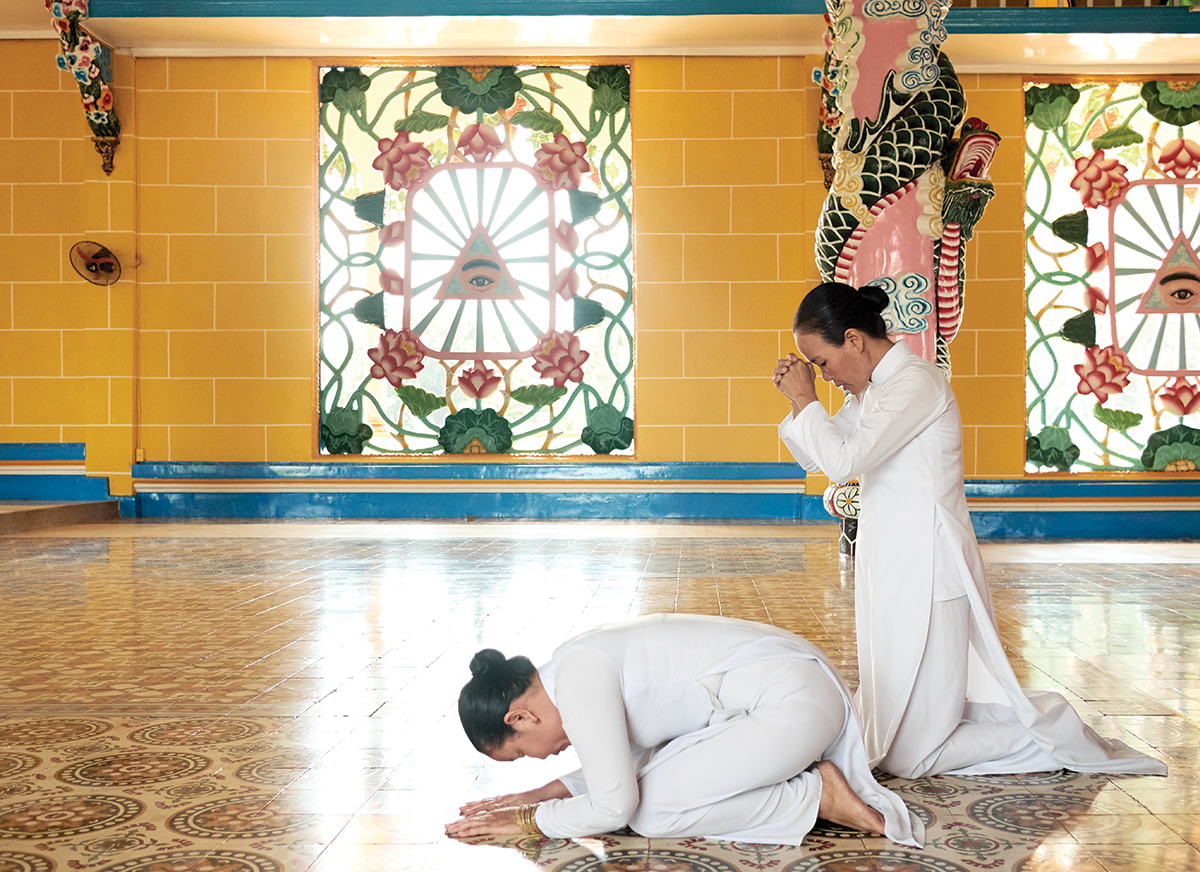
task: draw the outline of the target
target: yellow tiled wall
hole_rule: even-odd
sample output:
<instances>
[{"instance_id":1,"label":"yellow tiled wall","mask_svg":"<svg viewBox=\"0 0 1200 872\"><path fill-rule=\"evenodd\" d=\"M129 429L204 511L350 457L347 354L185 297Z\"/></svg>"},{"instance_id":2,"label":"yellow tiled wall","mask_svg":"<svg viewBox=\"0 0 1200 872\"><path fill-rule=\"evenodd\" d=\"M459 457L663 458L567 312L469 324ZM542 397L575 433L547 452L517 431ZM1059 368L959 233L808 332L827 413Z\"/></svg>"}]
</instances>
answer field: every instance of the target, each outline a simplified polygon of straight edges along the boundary
<instances>
[{"instance_id":1,"label":"yellow tiled wall","mask_svg":"<svg viewBox=\"0 0 1200 872\"><path fill-rule=\"evenodd\" d=\"M104 176L90 142L74 83L55 67L56 42L0 42L0 243L8 270L0 276L0 441L85 441L90 473L108 475L113 493L129 493L131 464L139 447L148 461L290 461L311 459L313 448L313 65L306 59L116 58L114 92L123 127L113 176ZM810 75L819 58L688 58L639 58L634 64L638 460L771 461L788 458L774 431L786 407L768 380L774 360L791 349L790 320L802 293L817 278L812 253L823 190L813 134L817 94ZM964 77L970 108L1004 136L993 170L998 192L968 248L968 286L964 328L952 348L955 389L963 409L969 474L986 477L1021 475L1023 447L1023 333L1021 163L1022 94L1018 77ZM89 237L114 249L126 269L122 281L107 290L83 283L65 261L69 245Z\"/></svg>"},{"instance_id":2,"label":"yellow tiled wall","mask_svg":"<svg viewBox=\"0 0 1200 872\"><path fill-rule=\"evenodd\" d=\"M777 424L788 408L768 379L776 358L794 349L789 325L804 291L819 280L813 255L816 227L825 195L815 144L815 116L819 92L810 75L822 58L688 58L639 59L634 63L635 217L637 222L639 459L651 460L791 460L777 436ZM951 348L954 389L963 410L966 474L989 478L1022 476L1024 460L1023 93L1019 76L962 76L970 114L983 118L1003 139L991 171L997 193L967 246L965 311L962 328ZM808 492L821 493L827 480L811 475ZM840 402L826 384L821 386L830 409Z\"/></svg>"}]
</instances>

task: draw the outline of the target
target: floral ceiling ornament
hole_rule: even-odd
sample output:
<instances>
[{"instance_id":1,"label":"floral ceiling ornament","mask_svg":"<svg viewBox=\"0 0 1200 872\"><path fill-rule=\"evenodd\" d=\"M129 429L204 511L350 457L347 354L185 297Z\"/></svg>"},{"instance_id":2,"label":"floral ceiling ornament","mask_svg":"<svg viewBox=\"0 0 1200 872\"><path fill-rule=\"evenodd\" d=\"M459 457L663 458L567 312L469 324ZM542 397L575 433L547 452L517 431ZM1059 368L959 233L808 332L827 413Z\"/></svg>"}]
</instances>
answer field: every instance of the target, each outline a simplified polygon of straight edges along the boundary
<instances>
[{"instance_id":1,"label":"floral ceiling ornament","mask_svg":"<svg viewBox=\"0 0 1200 872\"><path fill-rule=\"evenodd\" d=\"M400 131L392 138L381 138L377 144L379 154L372 164L373 168L381 172L385 185L397 191L409 189L419 184L427 172L432 168L430 151L421 142L410 142L410 134L406 131Z\"/></svg>"},{"instance_id":2,"label":"floral ceiling ornament","mask_svg":"<svg viewBox=\"0 0 1200 872\"><path fill-rule=\"evenodd\" d=\"M551 379L555 387L563 387L568 380L578 383L583 379L583 365L590 356L588 352L581 350L579 338L572 331L562 331L548 334L542 337L533 355L534 359L533 369L544 379Z\"/></svg>"},{"instance_id":3,"label":"floral ceiling ornament","mask_svg":"<svg viewBox=\"0 0 1200 872\"><path fill-rule=\"evenodd\" d=\"M410 329L387 329L380 335L378 346L367 350L367 355L373 364L370 368L371 377L377 379L386 379L393 387L400 388L404 379L414 379L424 367L423 359L424 355L419 338Z\"/></svg>"},{"instance_id":4,"label":"floral ceiling ornament","mask_svg":"<svg viewBox=\"0 0 1200 872\"><path fill-rule=\"evenodd\" d=\"M464 127L457 143L457 147L462 153L473 161L484 161L491 160L504 146L493 126L476 122L472 122Z\"/></svg>"},{"instance_id":5,"label":"floral ceiling ornament","mask_svg":"<svg viewBox=\"0 0 1200 872\"><path fill-rule=\"evenodd\" d=\"M1157 395L1159 401L1167 411L1181 417L1191 414L1200 409L1200 389L1193 385L1184 378L1176 378L1169 387L1164 387Z\"/></svg>"},{"instance_id":6,"label":"floral ceiling ornament","mask_svg":"<svg viewBox=\"0 0 1200 872\"><path fill-rule=\"evenodd\" d=\"M542 144L536 152L535 165L541 172L544 186L550 191L577 189L584 174L592 170L586 158L587 144L581 141L572 143L563 133L557 133L552 142Z\"/></svg>"},{"instance_id":7,"label":"floral ceiling ornament","mask_svg":"<svg viewBox=\"0 0 1200 872\"><path fill-rule=\"evenodd\" d=\"M1120 394L1129 383L1131 365L1124 352L1114 346L1109 346L1102 349L1096 346L1085 350L1085 363L1073 366L1080 379L1076 392L1082 395L1093 393L1102 405L1111 395Z\"/></svg>"},{"instance_id":8,"label":"floral ceiling ornament","mask_svg":"<svg viewBox=\"0 0 1200 872\"><path fill-rule=\"evenodd\" d=\"M1079 192L1084 208L1096 208L1100 206L1109 206L1119 201L1129 187L1130 183L1127 177L1128 168L1114 158L1106 158L1103 149L1097 149L1091 156L1078 158L1075 162L1076 174L1070 183L1072 188Z\"/></svg>"},{"instance_id":9,"label":"floral ceiling ornament","mask_svg":"<svg viewBox=\"0 0 1200 872\"><path fill-rule=\"evenodd\" d=\"M109 84L112 80L110 50L93 39L81 26L88 17L88 0L45 0L46 7L52 14L60 42L60 53L57 58L58 67L74 76L79 87L87 122L93 134L93 143L102 160L102 167L107 175L112 173L115 150L119 142L120 125Z\"/></svg>"},{"instance_id":10,"label":"floral ceiling ornament","mask_svg":"<svg viewBox=\"0 0 1200 872\"><path fill-rule=\"evenodd\" d=\"M1178 138L1167 143L1163 148L1157 161L1164 174L1180 179L1188 177L1200 164L1200 145L1190 139Z\"/></svg>"},{"instance_id":11,"label":"floral ceiling ornament","mask_svg":"<svg viewBox=\"0 0 1200 872\"><path fill-rule=\"evenodd\" d=\"M458 385L465 395L473 399L485 399L495 393L502 381L502 377L481 362L476 362L475 366L469 369L463 369L458 378Z\"/></svg>"}]
</instances>

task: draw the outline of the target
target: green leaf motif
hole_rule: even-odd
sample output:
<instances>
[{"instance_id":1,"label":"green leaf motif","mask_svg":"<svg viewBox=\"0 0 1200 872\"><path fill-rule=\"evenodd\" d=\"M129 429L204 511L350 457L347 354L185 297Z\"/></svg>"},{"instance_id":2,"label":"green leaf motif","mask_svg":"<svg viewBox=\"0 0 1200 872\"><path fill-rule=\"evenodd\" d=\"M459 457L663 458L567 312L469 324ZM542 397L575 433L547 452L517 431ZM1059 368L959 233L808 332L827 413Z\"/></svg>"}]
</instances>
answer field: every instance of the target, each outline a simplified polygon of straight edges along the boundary
<instances>
[{"instance_id":1,"label":"green leaf motif","mask_svg":"<svg viewBox=\"0 0 1200 872\"><path fill-rule=\"evenodd\" d=\"M596 193L578 191L578 189L569 189L568 197L571 214L571 223L574 227L594 216L599 212L601 204L600 198Z\"/></svg>"},{"instance_id":2,"label":"green leaf motif","mask_svg":"<svg viewBox=\"0 0 1200 872\"><path fill-rule=\"evenodd\" d=\"M1068 429L1050 426L1045 428L1036 436L1027 437L1026 460L1040 467L1052 467L1067 472L1080 455L1080 449L1072 443Z\"/></svg>"},{"instance_id":3,"label":"green leaf motif","mask_svg":"<svg viewBox=\"0 0 1200 872\"><path fill-rule=\"evenodd\" d=\"M1093 407L1093 414L1102 424L1113 430L1124 432L1141 423L1143 415L1139 413L1106 407L1098 403Z\"/></svg>"},{"instance_id":4,"label":"green leaf motif","mask_svg":"<svg viewBox=\"0 0 1200 872\"><path fill-rule=\"evenodd\" d=\"M356 319L365 324L373 325L386 330L384 307L384 292L378 292L356 302L352 307L352 311Z\"/></svg>"},{"instance_id":5,"label":"green leaf motif","mask_svg":"<svg viewBox=\"0 0 1200 872\"><path fill-rule=\"evenodd\" d=\"M335 106L343 111L347 111L344 107L349 100L351 104L357 104L357 99L346 96L341 97L342 105L338 102L339 91L345 95L355 91L361 99L361 105L365 108L365 95L371 84L370 78L357 67L336 67L327 71L318 88L318 96L320 104L333 102Z\"/></svg>"},{"instance_id":6,"label":"green leaf motif","mask_svg":"<svg viewBox=\"0 0 1200 872\"><path fill-rule=\"evenodd\" d=\"M587 424L581 434L581 440L598 454L608 454L615 450L625 450L633 441L633 421L610 404L602 403L589 410L587 414Z\"/></svg>"},{"instance_id":7,"label":"green leaf motif","mask_svg":"<svg viewBox=\"0 0 1200 872\"><path fill-rule=\"evenodd\" d=\"M1163 471L1170 462L1184 460L1189 460L1200 466L1200 430L1180 424L1168 429L1155 432L1150 436L1146 448L1141 457L1142 466L1148 470Z\"/></svg>"},{"instance_id":8,"label":"green leaf motif","mask_svg":"<svg viewBox=\"0 0 1200 872\"><path fill-rule=\"evenodd\" d=\"M395 132L423 133L438 130L446 127L449 122L449 116L420 110L415 110L405 117L397 121L394 126Z\"/></svg>"},{"instance_id":9,"label":"green leaf motif","mask_svg":"<svg viewBox=\"0 0 1200 872\"><path fill-rule=\"evenodd\" d=\"M444 397L437 396L416 386L408 385L402 385L396 389L397 394L406 407L419 418L424 418L445 406L446 402Z\"/></svg>"},{"instance_id":10,"label":"green leaf motif","mask_svg":"<svg viewBox=\"0 0 1200 872\"><path fill-rule=\"evenodd\" d=\"M556 387L552 385L540 385L527 385L516 388L511 391L511 398L526 405L537 407L547 406L557 401L567 394L568 390L566 387Z\"/></svg>"},{"instance_id":11,"label":"green leaf motif","mask_svg":"<svg viewBox=\"0 0 1200 872\"><path fill-rule=\"evenodd\" d=\"M628 68L622 65L604 65L590 68L585 78L586 84L594 90L598 90L602 87L607 87L617 92L625 104L630 100L630 76Z\"/></svg>"},{"instance_id":12,"label":"green leaf motif","mask_svg":"<svg viewBox=\"0 0 1200 872\"><path fill-rule=\"evenodd\" d=\"M562 122L545 110L537 109L518 112L512 116L511 123L532 130L553 135L560 133L565 129Z\"/></svg>"},{"instance_id":13,"label":"green leaf motif","mask_svg":"<svg viewBox=\"0 0 1200 872\"><path fill-rule=\"evenodd\" d=\"M1141 95L1147 106L1147 110L1154 118L1172 125L1184 126L1200 119L1200 82L1192 83L1189 87L1176 90L1166 81L1151 81L1145 83L1141 90Z\"/></svg>"},{"instance_id":14,"label":"green leaf motif","mask_svg":"<svg viewBox=\"0 0 1200 872\"><path fill-rule=\"evenodd\" d=\"M469 71L459 66L441 67L435 77L435 82L440 90L443 103L464 113L473 114L478 112L491 113L511 107L515 101L515 94L524 86L514 66L492 67L478 82Z\"/></svg>"},{"instance_id":15,"label":"green leaf motif","mask_svg":"<svg viewBox=\"0 0 1200 872\"><path fill-rule=\"evenodd\" d=\"M588 327L601 323L608 313L602 305L590 299L578 295L572 298L573 306L573 329L576 333Z\"/></svg>"},{"instance_id":16,"label":"green leaf motif","mask_svg":"<svg viewBox=\"0 0 1200 872\"><path fill-rule=\"evenodd\" d=\"M362 421L360 408L335 407L323 416L320 429L320 437L326 448L332 454L361 454L364 445L373 435L373 429Z\"/></svg>"},{"instance_id":17,"label":"green leaf motif","mask_svg":"<svg viewBox=\"0 0 1200 872\"><path fill-rule=\"evenodd\" d=\"M1141 134L1131 128L1126 123L1108 131L1092 141L1093 149L1110 149L1141 143L1145 140Z\"/></svg>"},{"instance_id":18,"label":"green leaf motif","mask_svg":"<svg viewBox=\"0 0 1200 872\"><path fill-rule=\"evenodd\" d=\"M1038 128L1047 131L1054 130L1065 123L1073 106L1078 102L1080 95L1079 90L1068 84L1054 84L1043 87L1032 87L1025 92L1025 117Z\"/></svg>"},{"instance_id":19,"label":"green leaf motif","mask_svg":"<svg viewBox=\"0 0 1200 872\"><path fill-rule=\"evenodd\" d=\"M1095 315L1090 309L1085 311L1065 321L1060 332L1061 336L1068 341L1090 348L1096 344L1096 332Z\"/></svg>"},{"instance_id":20,"label":"green leaf motif","mask_svg":"<svg viewBox=\"0 0 1200 872\"><path fill-rule=\"evenodd\" d=\"M386 190L359 195L354 201L354 211L356 216L362 220L377 226L382 226L386 200Z\"/></svg>"},{"instance_id":21,"label":"green leaf motif","mask_svg":"<svg viewBox=\"0 0 1200 872\"><path fill-rule=\"evenodd\" d=\"M606 115L613 115L627 107L629 103L622 96L620 92L606 85L601 85L593 92L592 109Z\"/></svg>"},{"instance_id":22,"label":"green leaf motif","mask_svg":"<svg viewBox=\"0 0 1200 872\"><path fill-rule=\"evenodd\" d=\"M451 454L461 454L477 439L487 454L506 453L512 446L512 432L510 423L493 409L476 410L467 408L447 417L438 434L438 442L445 452Z\"/></svg>"},{"instance_id":23,"label":"green leaf motif","mask_svg":"<svg viewBox=\"0 0 1200 872\"><path fill-rule=\"evenodd\" d=\"M1065 241L1080 246L1087 246L1088 218L1086 209L1079 212L1061 216L1052 222L1051 227L1054 234Z\"/></svg>"}]
</instances>

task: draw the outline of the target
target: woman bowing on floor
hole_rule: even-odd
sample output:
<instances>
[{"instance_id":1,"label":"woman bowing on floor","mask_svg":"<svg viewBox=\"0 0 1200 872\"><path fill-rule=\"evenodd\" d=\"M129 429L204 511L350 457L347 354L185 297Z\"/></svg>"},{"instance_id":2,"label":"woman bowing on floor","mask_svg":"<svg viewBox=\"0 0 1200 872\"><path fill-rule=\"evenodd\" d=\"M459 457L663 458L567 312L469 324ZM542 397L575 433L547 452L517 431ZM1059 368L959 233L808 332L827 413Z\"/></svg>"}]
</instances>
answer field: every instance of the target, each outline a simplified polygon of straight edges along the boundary
<instances>
[{"instance_id":1,"label":"woman bowing on floor","mask_svg":"<svg viewBox=\"0 0 1200 872\"><path fill-rule=\"evenodd\" d=\"M582 768L532 791L470 803L461 808L462 818L446 827L447 834L456 837L532 832L563 838L588 836L629 827L645 837L705 837L798 845L820 817L852 828L885 835L902 844L920 846L924 829L896 795L877 784L870 772L848 689L827 657L802 638L767 625L708 616L656 615L592 630L563 643L544 666L536 669L526 657L507 658L491 648L479 652L471 663L472 677L460 694L459 711L464 730L476 749L497 760L552 756L573 745Z\"/></svg>"},{"instance_id":2,"label":"woman bowing on floor","mask_svg":"<svg viewBox=\"0 0 1200 872\"><path fill-rule=\"evenodd\" d=\"M1119 773L1166 774L1166 765L1089 729L1059 693L1021 689L1001 644L981 558L964 497L961 420L954 396L942 371L888 336L882 314L889 300L883 289L825 282L803 299L792 326L800 358L793 354L777 362L773 381L793 407L778 431L798 462L807 470L824 472L834 482L860 481L860 511L856 545L855 600L860 683L856 696L870 762L893 774L910 777L950 772L962 774L1017 773L1058 769ZM831 419L816 398L814 368L849 395L839 412Z\"/></svg>"}]
</instances>

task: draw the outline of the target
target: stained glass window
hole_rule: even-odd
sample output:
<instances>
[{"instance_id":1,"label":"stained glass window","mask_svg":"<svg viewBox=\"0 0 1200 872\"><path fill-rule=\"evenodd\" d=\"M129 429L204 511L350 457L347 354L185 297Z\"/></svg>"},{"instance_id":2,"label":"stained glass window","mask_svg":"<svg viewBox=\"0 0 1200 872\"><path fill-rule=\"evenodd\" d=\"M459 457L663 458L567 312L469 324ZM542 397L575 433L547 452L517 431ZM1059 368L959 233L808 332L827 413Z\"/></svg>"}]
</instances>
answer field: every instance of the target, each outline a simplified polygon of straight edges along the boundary
<instances>
[{"instance_id":1,"label":"stained glass window","mask_svg":"<svg viewBox=\"0 0 1200 872\"><path fill-rule=\"evenodd\" d=\"M622 65L588 67L478 66L329 67L319 70L319 362L322 453L587 455L633 453L633 330L629 71Z\"/></svg>"},{"instance_id":2,"label":"stained glass window","mask_svg":"<svg viewBox=\"0 0 1200 872\"><path fill-rule=\"evenodd\" d=\"M1193 81L1154 81L1142 83L1030 84L1026 91L1027 462L1030 470L1191 472L1200 464L1200 229L1200 83Z\"/></svg>"}]
</instances>

